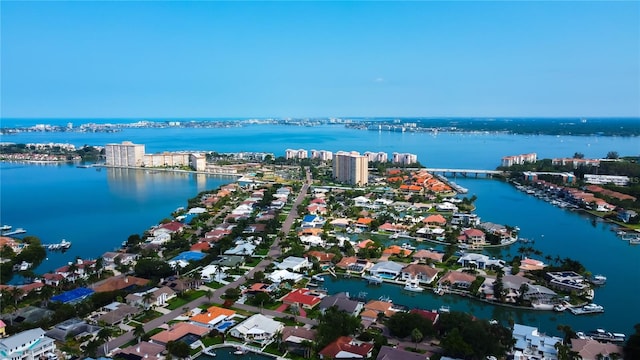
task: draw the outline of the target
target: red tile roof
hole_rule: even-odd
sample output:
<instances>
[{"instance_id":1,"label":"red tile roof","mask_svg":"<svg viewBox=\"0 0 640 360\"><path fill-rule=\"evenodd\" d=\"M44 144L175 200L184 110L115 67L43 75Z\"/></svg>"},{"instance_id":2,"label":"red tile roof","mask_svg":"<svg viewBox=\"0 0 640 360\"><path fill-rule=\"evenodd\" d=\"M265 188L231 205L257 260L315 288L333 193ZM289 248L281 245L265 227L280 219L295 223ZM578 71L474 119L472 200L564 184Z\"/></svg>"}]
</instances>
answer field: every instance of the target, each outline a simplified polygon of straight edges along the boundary
<instances>
[{"instance_id":1,"label":"red tile roof","mask_svg":"<svg viewBox=\"0 0 640 360\"><path fill-rule=\"evenodd\" d=\"M304 305L308 307L312 307L315 306L321 302L321 299L315 296L308 294L310 289L306 289L297 289L293 291L288 294L282 299L283 303L292 304L296 303Z\"/></svg>"},{"instance_id":2,"label":"red tile roof","mask_svg":"<svg viewBox=\"0 0 640 360\"><path fill-rule=\"evenodd\" d=\"M333 358L341 352L346 352L358 355L364 358L372 351L374 345L369 343L363 343L356 345L352 343L352 337L342 336L337 339L333 342L328 345L318 353L324 357Z\"/></svg>"}]
</instances>

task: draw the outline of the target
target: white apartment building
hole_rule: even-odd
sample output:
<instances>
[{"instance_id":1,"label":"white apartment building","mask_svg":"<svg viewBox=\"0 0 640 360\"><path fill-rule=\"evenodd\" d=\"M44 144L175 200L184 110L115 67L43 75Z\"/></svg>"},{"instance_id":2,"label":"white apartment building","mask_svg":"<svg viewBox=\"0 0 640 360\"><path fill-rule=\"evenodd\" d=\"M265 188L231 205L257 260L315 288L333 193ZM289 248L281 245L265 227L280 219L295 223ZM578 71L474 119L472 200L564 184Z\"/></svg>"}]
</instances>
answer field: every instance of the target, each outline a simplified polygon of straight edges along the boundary
<instances>
[{"instance_id":1,"label":"white apartment building","mask_svg":"<svg viewBox=\"0 0 640 360\"><path fill-rule=\"evenodd\" d=\"M296 149L298 150L292 149L287 149L285 152L285 158L288 159L304 159L308 158L308 155L307 150L303 149Z\"/></svg>"},{"instance_id":2,"label":"white apartment building","mask_svg":"<svg viewBox=\"0 0 640 360\"><path fill-rule=\"evenodd\" d=\"M141 167L144 161L145 151L145 145L134 144L129 141L124 141L120 144L108 144L105 146L106 166L127 167Z\"/></svg>"},{"instance_id":3,"label":"white apartment building","mask_svg":"<svg viewBox=\"0 0 640 360\"><path fill-rule=\"evenodd\" d=\"M311 158L314 159L319 159L322 161L328 161L333 159L333 154L331 151L321 150L311 150Z\"/></svg>"},{"instance_id":4,"label":"white apartment building","mask_svg":"<svg viewBox=\"0 0 640 360\"><path fill-rule=\"evenodd\" d=\"M526 163L535 163L537 160L537 153L530 153L528 154L524 154L511 156L507 156L503 157L501 162L501 166L508 167L514 165L520 165Z\"/></svg>"},{"instance_id":5,"label":"white apartment building","mask_svg":"<svg viewBox=\"0 0 640 360\"><path fill-rule=\"evenodd\" d=\"M387 162L388 160L388 156L386 152L369 152L369 151L364 153L365 156L367 156L369 162Z\"/></svg>"},{"instance_id":6,"label":"white apartment building","mask_svg":"<svg viewBox=\"0 0 640 360\"><path fill-rule=\"evenodd\" d=\"M630 180L629 177L625 176L605 175L601 175L585 174L584 177L585 182L591 184L598 184L596 185L613 183L614 185L621 186L627 186Z\"/></svg>"},{"instance_id":7,"label":"white apartment building","mask_svg":"<svg viewBox=\"0 0 640 360\"><path fill-rule=\"evenodd\" d=\"M42 358L50 358L55 354L56 346L53 338L46 337L43 329L39 328L35 328L21 332L4 339L0 340L0 359L23 360L38 360Z\"/></svg>"},{"instance_id":8,"label":"white apartment building","mask_svg":"<svg viewBox=\"0 0 640 360\"><path fill-rule=\"evenodd\" d=\"M417 155L408 153L398 153L394 152L393 155L393 163L397 163L405 165L408 165L413 164L417 162Z\"/></svg>"}]
</instances>

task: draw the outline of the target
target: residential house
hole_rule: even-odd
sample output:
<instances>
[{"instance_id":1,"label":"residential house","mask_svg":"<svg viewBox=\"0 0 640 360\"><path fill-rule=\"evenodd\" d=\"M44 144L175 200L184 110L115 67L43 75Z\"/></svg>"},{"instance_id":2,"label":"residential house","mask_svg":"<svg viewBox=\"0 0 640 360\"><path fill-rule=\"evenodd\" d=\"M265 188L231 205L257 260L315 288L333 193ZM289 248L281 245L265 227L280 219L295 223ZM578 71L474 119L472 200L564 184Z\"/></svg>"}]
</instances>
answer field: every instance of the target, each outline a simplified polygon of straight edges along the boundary
<instances>
[{"instance_id":1,"label":"residential house","mask_svg":"<svg viewBox=\"0 0 640 360\"><path fill-rule=\"evenodd\" d=\"M220 256L215 259L211 262L211 265L217 265L221 267L222 268L233 268L237 266L241 266L243 265L245 261L245 257L243 256L227 255L223 256Z\"/></svg>"},{"instance_id":2,"label":"residential house","mask_svg":"<svg viewBox=\"0 0 640 360\"><path fill-rule=\"evenodd\" d=\"M539 332L537 328L519 324L514 324L513 329L513 338L515 341L514 350L514 360L524 360L534 358L543 358L547 360L558 360L558 352L555 347L556 343L562 343L562 339L558 337L547 336Z\"/></svg>"},{"instance_id":3,"label":"residential house","mask_svg":"<svg viewBox=\"0 0 640 360\"><path fill-rule=\"evenodd\" d=\"M440 202L442 203L437 203L435 206L437 211L442 212L454 212L454 213L458 211L458 207L455 205L451 203L447 202ZM452 220L452 225L454 225L453 221Z\"/></svg>"},{"instance_id":4,"label":"residential house","mask_svg":"<svg viewBox=\"0 0 640 360\"><path fill-rule=\"evenodd\" d=\"M505 264L503 260L497 259L492 259L488 256L483 254L475 253L466 253L459 258L457 262L462 266L482 270L493 267L503 267Z\"/></svg>"},{"instance_id":5,"label":"residential house","mask_svg":"<svg viewBox=\"0 0 640 360\"><path fill-rule=\"evenodd\" d=\"M39 328L26 330L16 334L0 340L0 358L13 360L20 359L29 360L40 359L50 353L55 353L56 347L54 339L47 337L43 329Z\"/></svg>"},{"instance_id":6,"label":"residential house","mask_svg":"<svg viewBox=\"0 0 640 360\"><path fill-rule=\"evenodd\" d=\"M300 272L311 267L312 264L305 258L289 256L290 257L285 258L282 262L276 265L278 269L285 270L290 270L294 272Z\"/></svg>"},{"instance_id":7,"label":"residential house","mask_svg":"<svg viewBox=\"0 0 640 360\"><path fill-rule=\"evenodd\" d=\"M554 288L579 294L583 293L589 289L589 285L584 277L572 271L563 271L561 272L549 272L545 274L548 280L549 278L549 285Z\"/></svg>"},{"instance_id":8,"label":"residential house","mask_svg":"<svg viewBox=\"0 0 640 360\"><path fill-rule=\"evenodd\" d=\"M450 271L443 275L438 282L438 287L437 291L462 290L467 290L471 285L476 278L476 276L466 273L455 271Z\"/></svg>"},{"instance_id":9,"label":"residential house","mask_svg":"<svg viewBox=\"0 0 640 360\"><path fill-rule=\"evenodd\" d=\"M101 328L98 326L90 325L84 320L77 318L72 318L57 324L45 333L46 336L53 339L64 342L67 338L76 338L76 339L88 336L96 335Z\"/></svg>"},{"instance_id":10,"label":"residential house","mask_svg":"<svg viewBox=\"0 0 640 360\"><path fill-rule=\"evenodd\" d=\"M220 323L226 320L229 320L235 316L235 311L229 309L223 308L216 306L212 306L207 309L207 311L193 316L189 320L196 325L204 326L210 329L213 328Z\"/></svg>"},{"instance_id":11,"label":"residential house","mask_svg":"<svg viewBox=\"0 0 640 360\"><path fill-rule=\"evenodd\" d=\"M300 281L304 278L303 274L291 272L287 270L278 270L266 275L267 279L275 283L279 283L285 281L292 281L296 283Z\"/></svg>"},{"instance_id":12,"label":"residential house","mask_svg":"<svg viewBox=\"0 0 640 360\"><path fill-rule=\"evenodd\" d=\"M306 288L299 288L301 289L296 289L284 296L281 300L284 304L292 305L296 305L306 309L312 309L316 306L321 302L321 298L312 294L310 290Z\"/></svg>"},{"instance_id":13,"label":"residential house","mask_svg":"<svg viewBox=\"0 0 640 360\"><path fill-rule=\"evenodd\" d=\"M591 339L571 339L571 350L578 353L578 354L582 360L608 360L621 359L623 354L623 349L620 345L612 344L614 343L601 342Z\"/></svg>"},{"instance_id":14,"label":"residential house","mask_svg":"<svg viewBox=\"0 0 640 360\"><path fill-rule=\"evenodd\" d=\"M353 199L354 203L354 206L359 207L367 208L371 206L372 201L368 198L364 196L359 196Z\"/></svg>"},{"instance_id":15,"label":"residential house","mask_svg":"<svg viewBox=\"0 0 640 360\"><path fill-rule=\"evenodd\" d=\"M255 314L231 329L229 333L232 336L246 342L255 342L265 344L270 343L276 333L281 332L284 326L282 323L274 320L270 317L260 314Z\"/></svg>"},{"instance_id":16,"label":"residential house","mask_svg":"<svg viewBox=\"0 0 640 360\"><path fill-rule=\"evenodd\" d=\"M388 257L394 255L402 257L406 257L410 255L412 252L412 250L409 250L401 247L397 245L392 245L387 248L383 250L382 254L387 256Z\"/></svg>"},{"instance_id":17,"label":"residential house","mask_svg":"<svg viewBox=\"0 0 640 360\"><path fill-rule=\"evenodd\" d=\"M209 282L212 281L216 281L220 282L226 275L222 269L217 265L208 265L200 270L200 278L205 281Z\"/></svg>"},{"instance_id":18,"label":"residential house","mask_svg":"<svg viewBox=\"0 0 640 360\"><path fill-rule=\"evenodd\" d=\"M307 346L305 346L305 342L308 344L314 344L316 339L316 331L302 327L294 326L287 326L282 329L282 340L288 352L300 356L304 356L310 348Z\"/></svg>"},{"instance_id":19,"label":"residential house","mask_svg":"<svg viewBox=\"0 0 640 360\"><path fill-rule=\"evenodd\" d=\"M428 320L433 324L435 324L439 318L440 314L438 313L439 312L420 309L412 309L409 313L416 314L417 314L424 318Z\"/></svg>"},{"instance_id":20,"label":"residential house","mask_svg":"<svg viewBox=\"0 0 640 360\"><path fill-rule=\"evenodd\" d=\"M410 264L402 269L401 274L401 280L418 280L422 284L430 284L434 281L438 274L438 270L432 267L427 265L415 264Z\"/></svg>"},{"instance_id":21,"label":"residential house","mask_svg":"<svg viewBox=\"0 0 640 360\"><path fill-rule=\"evenodd\" d=\"M430 215L423 219L422 222L428 225L444 226L448 223L445 217L439 214L433 214L435 215Z\"/></svg>"},{"instance_id":22,"label":"residential house","mask_svg":"<svg viewBox=\"0 0 640 360\"><path fill-rule=\"evenodd\" d=\"M137 306L132 306L117 302L115 302L101 308L105 313L99 316L96 320L100 323L104 323L110 326L115 326L121 323L128 322L132 318L142 312L141 308Z\"/></svg>"},{"instance_id":23,"label":"residential house","mask_svg":"<svg viewBox=\"0 0 640 360\"><path fill-rule=\"evenodd\" d=\"M240 242L236 242L236 246L233 248L225 251L224 254L227 255L235 255L248 256L252 256L255 251L256 247L257 246L249 242L241 241Z\"/></svg>"},{"instance_id":24,"label":"residential house","mask_svg":"<svg viewBox=\"0 0 640 360\"><path fill-rule=\"evenodd\" d=\"M308 257L315 259L322 265L326 265L330 264L335 257L336 256L334 253L330 253L319 251L309 251L307 254Z\"/></svg>"},{"instance_id":25,"label":"residential house","mask_svg":"<svg viewBox=\"0 0 640 360\"><path fill-rule=\"evenodd\" d=\"M334 306L339 310L343 311L351 315L355 316L359 314L363 308L363 303L355 300L351 300L348 293L343 292L323 297L318 307L323 313L327 309Z\"/></svg>"},{"instance_id":26,"label":"residential house","mask_svg":"<svg viewBox=\"0 0 640 360\"><path fill-rule=\"evenodd\" d=\"M519 269L522 271L528 271L541 270L546 266L542 261L525 257L525 258L520 261L520 264Z\"/></svg>"},{"instance_id":27,"label":"residential house","mask_svg":"<svg viewBox=\"0 0 640 360\"><path fill-rule=\"evenodd\" d=\"M451 221L451 225L459 226L464 227L469 227L478 226L480 223L480 218L477 214L467 213L462 213L454 212Z\"/></svg>"},{"instance_id":28,"label":"residential house","mask_svg":"<svg viewBox=\"0 0 640 360\"><path fill-rule=\"evenodd\" d=\"M124 274L126 275L121 275L110 277L104 280L98 282L91 285L91 288L96 292L106 292L118 290L122 290L137 287L141 287L146 285L150 281L147 279L140 278L133 276L128 275Z\"/></svg>"},{"instance_id":29,"label":"residential house","mask_svg":"<svg viewBox=\"0 0 640 360\"><path fill-rule=\"evenodd\" d=\"M165 330L150 337L150 341L153 343L165 346L171 341L175 341L180 339L187 335L192 335L198 338L200 338L204 336L211 331L208 327L200 326L189 323L183 322L178 322L167 330Z\"/></svg>"},{"instance_id":30,"label":"residential house","mask_svg":"<svg viewBox=\"0 0 640 360\"><path fill-rule=\"evenodd\" d=\"M342 336L337 339L328 345L319 352L320 359L366 359L371 358L374 346L373 344L359 341L347 336Z\"/></svg>"},{"instance_id":31,"label":"residential house","mask_svg":"<svg viewBox=\"0 0 640 360\"><path fill-rule=\"evenodd\" d=\"M373 220L372 218L366 217L361 217L355 222L354 226L357 228L364 230L368 230Z\"/></svg>"},{"instance_id":32,"label":"residential house","mask_svg":"<svg viewBox=\"0 0 640 360\"><path fill-rule=\"evenodd\" d=\"M396 313L397 310L394 308L392 303L388 301L372 300L368 302L363 306L363 312L367 310L373 311L377 314L382 314L387 317L389 317Z\"/></svg>"},{"instance_id":33,"label":"residential house","mask_svg":"<svg viewBox=\"0 0 640 360\"><path fill-rule=\"evenodd\" d=\"M316 228L321 227L324 225L325 221L323 218L318 215L312 215L311 214L303 216L301 227L304 228Z\"/></svg>"},{"instance_id":34,"label":"residential house","mask_svg":"<svg viewBox=\"0 0 640 360\"><path fill-rule=\"evenodd\" d=\"M444 254L439 252L428 250L421 249L421 250L416 251L412 256L413 259L421 263L423 263L431 261L433 262L440 263L443 261Z\"/></svg>"},{"instance_id":35,"label":"residential house","mask_svg":"<svg viewBox=\"0 0 640 360\"><path fill-rule=\"evenodd\" d=\"M162 360L166 357L162 354L166 349L164 345L143 341L142 342L135 344L120 350L116 350L116 351L113 355L114 358L124 358L130 360Z\"/></svg>"},{"instance_id":36,"label":"residential house","mask_svg":"<svg viewBox=\"0 0 640 360\"><path fill-rule=\"evenodd\" d=\"M148 308L155 306L161 307L166 305L168 301L176 296L175 292L171 288L164 286L161 288L155 287L143 292L140 292L129 294L124 298L130 306L139 306L143 307ZM149 300L146 300L146 294L150 294Z\"/></svg>"},{"instance_id":37,"label":"residential house","mask_svg":"<svg viewBox=\"0 0 640 360\"><path fill-rule=\"evenodd\" d=\"M458 237L458 241L467 244L472 248L480 248L486 244L485 237L485 233L481 230L473 228L464 230L460 236Z\"/></svg>"},{"instance_id":38,"label":"residential house","mask_svg":"<svg viewBox=\"0 0 640 360\"><path fill-rule=\"evenodd\" d=\"M372 275L379 276L385 278L390 278L392 279L398 277L404 267L404 265L395 262L389 261L383 261L377 263L370 268L369 271Z\"/></svg>"}]
</instances>

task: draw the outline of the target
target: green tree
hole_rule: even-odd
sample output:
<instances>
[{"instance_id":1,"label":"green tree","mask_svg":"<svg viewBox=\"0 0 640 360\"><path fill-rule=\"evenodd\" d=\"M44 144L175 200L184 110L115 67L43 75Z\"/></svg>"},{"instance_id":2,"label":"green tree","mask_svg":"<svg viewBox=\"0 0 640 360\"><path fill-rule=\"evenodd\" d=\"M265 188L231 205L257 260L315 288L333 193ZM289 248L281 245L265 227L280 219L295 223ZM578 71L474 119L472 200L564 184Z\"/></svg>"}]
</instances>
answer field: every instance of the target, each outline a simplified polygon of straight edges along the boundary
<instances>
[{"instance_id":1,"label":"green tree","mask_svg":"<svg viewBox=\"0 0 640 360\"><path fill-rule=\"evenodd\" d=\"M143 325L138 323L134 328L133 331L133 335L137 338L137 342L140 343L141 339L141 337L145 335L145 331Z\"/></svg>"},{"instance_id":2,"label":"green tree","mask_svg":"<svg viewBox=\"0 0 640 360\"><path fill-rule=\"evenodd\" d=\"M609 151L607 154L606 158L609 159L618 159L619 157L619 155L617 151Z\"/></svg>"},{"instance_id":3,"label":"green tree","mask_svg":"<svg viewBox=\"0 0 640 360\"><path fill-rule=\"evenodd\" d=\"M316 340L319 348L321 349L336 339L341 336L349 336L355 334L360 329L361 325L360 321L358 318L340 310L334 306L326 310L319 318L319 322L317 328L317 336Z\"/></svg>"},{"instance_id":4,"label":"green tree","mask_svg":"<svg viewBox=\"0 0 640 360\"><path fill-rule=\"evenodd\" d=\"M172 355L177 357L181 359L189 357L190 351L189 345L182 341L171 341L167 343L167 351Z\"/></svg>"},{"instance_id":5,"label":"green tree","mask_svg":"<svg viewBox=\"0 0 640 360\"><path fill-rule=\"evenodd\" d=\"M640 359L640 322L634 326L636 332L630 336L625 344L623 348L624 356L625 359Z\"/></svg>"},{"instance_id":6,"label":"green tree","mask_svg":"<svg viewBox=\"0 0 640 360\"><path fill-rule=\"evenodd\" d=\"M471 347L464 339L457 328L455 328L443 338L440 344L444 351L447 356L454 357L465 358L463 359L470 358L473 354L473 350Z\"/></svg>"},{"instance_id":7,"label":"green tree","mask_svg":"<svg viewBox=\"0 0 640 360\"><path fill-rule=\"evenodd\" d=\"M241 291L237 288L229 288L225 290L225 294L224 294L226 299L235 300L236 300L240 297L241 293Z\"/></svg>"},{"instance_id":8,"label":"green tree","mask_svg":"<svg viewBox=\"0 0 640 360\"><path fill-rule=\"evenodd\" d=\"M411 336L412 340L415 344L415 348L417 351L417 345L423 338L424 337L422 333L418 328L414 328L411 332Z\"/></svg>"}]
</instances>

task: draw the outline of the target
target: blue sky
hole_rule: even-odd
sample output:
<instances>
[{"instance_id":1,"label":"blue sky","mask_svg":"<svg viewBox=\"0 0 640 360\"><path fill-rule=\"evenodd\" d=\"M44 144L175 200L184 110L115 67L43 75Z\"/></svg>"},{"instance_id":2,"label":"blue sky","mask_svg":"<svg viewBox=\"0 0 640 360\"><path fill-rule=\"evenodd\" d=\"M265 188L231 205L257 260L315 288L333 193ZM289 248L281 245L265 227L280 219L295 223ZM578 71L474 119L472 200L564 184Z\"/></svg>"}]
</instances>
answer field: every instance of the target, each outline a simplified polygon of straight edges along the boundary
<instances>
[{"instance_id":1,"label":"blue sky","mask_svg":"<svg viewBox=\"0 0 640 360\"><path fill-rule=\"evenodd\" d=\"M190 117L443 116L572 116L640 116L640 2L242 2L1 2L1 71L0 116L5 117Z\"/></svg>"}]
</instances>

